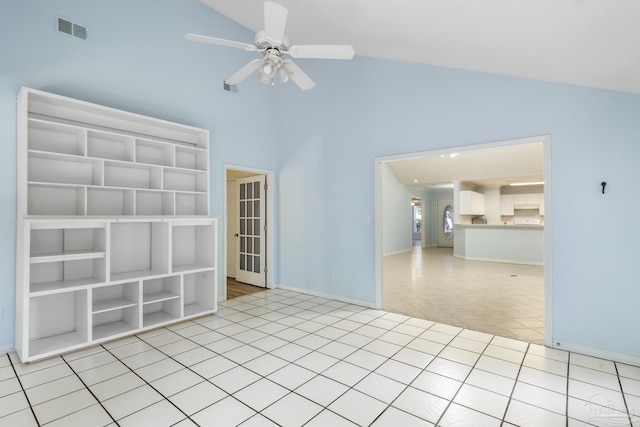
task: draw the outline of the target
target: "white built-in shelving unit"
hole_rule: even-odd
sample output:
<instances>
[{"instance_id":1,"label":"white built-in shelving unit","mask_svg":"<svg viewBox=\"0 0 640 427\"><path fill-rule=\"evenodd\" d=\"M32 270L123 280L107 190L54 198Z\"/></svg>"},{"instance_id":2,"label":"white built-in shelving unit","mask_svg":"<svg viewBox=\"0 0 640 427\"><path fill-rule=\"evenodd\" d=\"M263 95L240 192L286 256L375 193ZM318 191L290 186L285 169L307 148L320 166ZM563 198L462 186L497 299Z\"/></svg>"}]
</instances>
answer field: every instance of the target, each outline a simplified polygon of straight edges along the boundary
<instances>
[{"instance_id":1,"label":"white built-in shelving unit","mask_svg":"<svg viewBox=\"0 0 640 427\"><path fill-rule=\"evenodd\" d=\"M209 217L209 131L138 115L23 87L18 97L18 211L16 313L16 350L24 363L188 318L214 312L216 307L217 220Z\"/></svg>"}]
</instances>

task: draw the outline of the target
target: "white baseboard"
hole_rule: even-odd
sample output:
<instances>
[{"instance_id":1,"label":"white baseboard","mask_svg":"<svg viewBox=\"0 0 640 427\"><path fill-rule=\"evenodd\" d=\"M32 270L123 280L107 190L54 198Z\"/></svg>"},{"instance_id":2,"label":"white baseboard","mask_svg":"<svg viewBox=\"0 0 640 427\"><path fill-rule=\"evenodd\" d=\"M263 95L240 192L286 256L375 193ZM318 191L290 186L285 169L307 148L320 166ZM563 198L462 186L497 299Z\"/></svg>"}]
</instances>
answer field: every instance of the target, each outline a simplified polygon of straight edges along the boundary
<instances>
[{"instance_id":1,"label":"white baseboard","mask_svg":"<svg viewBox=\"0 0 640 427\"><path fill-rule=\"evenodd\" d=\"M321 292L313 291L307 289L290 286L280 284L276 287L279 289L287 290L306 294L324 298L331 299L351 304L358 305L370 308L375 308L375 303L373 302L355 299L333 294L329 294Z\"/></svg>"},{"instance_id":2,"label":"white baseboard","mask_svg":"<svg viewBox=\"0 0 640 427\"><path fill-rule=\"evenodd\" d=\"M553 338L553 348L599 358L632 365L636 366L640 366L640 356L635 356L592 347L582 345L563 341L560 342Z\"/></svg>"},{"instance_id":3,"label":"white baseboard","mask_svg":"<svg viewBox=\"0 0 640 427\"><path fill-rule=\"evenodd\" d=\"M385 252L383 256L387 256L400 254L413 251L412 250L412 248L411 248L403 250L386 253Z\"/></svg>"},{"instance_id":4,"label":"white baseboard","mask_svg":"<svg viewBox=\"0 0 640 427\"><path fill-rule=\"evenodd\" d=\"M459 255L454 254L454 257L457 258L472 261L492 262L499 263L516 264L523 265L544 266L544 262L535 262L519 261L513 260L493 259L473 257L467 257Z\"/></svg>"}]
</instances>

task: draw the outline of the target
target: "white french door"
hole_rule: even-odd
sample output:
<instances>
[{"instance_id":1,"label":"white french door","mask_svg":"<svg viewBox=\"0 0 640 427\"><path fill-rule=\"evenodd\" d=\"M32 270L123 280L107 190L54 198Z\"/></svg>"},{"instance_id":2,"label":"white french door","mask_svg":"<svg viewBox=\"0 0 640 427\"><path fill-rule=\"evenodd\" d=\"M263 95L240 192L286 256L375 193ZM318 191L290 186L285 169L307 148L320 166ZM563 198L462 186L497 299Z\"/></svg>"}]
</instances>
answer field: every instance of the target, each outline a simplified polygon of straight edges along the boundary
<instances>
[{"instance_id":1,"label":"white french door","mask_svg":"<svg viewBox=\"0 0 640 427\"><path fill-rule=\"evenodd\" d=\"M236 280L257 286L266 287L266 234L265 225L266 191L265 187L266 181L266 175L257 175L237 180L237 196L238 204L237 208L238 236L236 267Z\"/></svg>"}]
</instances>

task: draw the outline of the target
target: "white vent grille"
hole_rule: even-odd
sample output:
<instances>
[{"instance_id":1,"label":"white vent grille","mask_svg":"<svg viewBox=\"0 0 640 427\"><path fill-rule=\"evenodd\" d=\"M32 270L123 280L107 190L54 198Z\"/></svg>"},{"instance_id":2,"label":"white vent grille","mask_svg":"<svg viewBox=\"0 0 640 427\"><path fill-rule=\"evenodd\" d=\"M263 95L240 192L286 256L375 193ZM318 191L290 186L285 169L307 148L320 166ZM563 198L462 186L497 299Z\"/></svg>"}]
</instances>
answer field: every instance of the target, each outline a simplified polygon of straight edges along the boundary
<instances>
[{"instance_id":1,"label":"white vent grille","mask_svg":"<svg viewBox=\"0 0 640 427\"><path fill-rule=\"evenodd\" d=\"M73 35L84 40L86 40L87 36L87 31L86 27L73 23Z\"/></svg>"},{"instance_id":2,"label":"white vent grille","mask_svg":"<svg viewBox=\"0 0 640 427\"><path fill-rule=\"evenodd\" d=\"M87 27L83 26L61 17L56 17L56 27L57 31L80 38L80 39L87 40Z\"/></svg>"},{"instance_id":3,"label":"white vent grille","mask_svg":"<svg viewBox=\"0 0 640 427\"><path fill-rule=\"evenodd\" d=\"M71 35L72 35L73 31L72 29L73 25L74 24L70 21L58 17L57 22L57 27L58 31Z\"/></svg>"},{"instance_id":4,"label":"white vent grille","mask_svg":"<svg viewBox=\"0 0 640 427\"><path fill-rule=\"evenodd\" d=\"M229 85L228 83L224 82L223 83L223 88L224 90L229 92L236 93L237 91L237 85Z\"/></svg>"}]
</instances>

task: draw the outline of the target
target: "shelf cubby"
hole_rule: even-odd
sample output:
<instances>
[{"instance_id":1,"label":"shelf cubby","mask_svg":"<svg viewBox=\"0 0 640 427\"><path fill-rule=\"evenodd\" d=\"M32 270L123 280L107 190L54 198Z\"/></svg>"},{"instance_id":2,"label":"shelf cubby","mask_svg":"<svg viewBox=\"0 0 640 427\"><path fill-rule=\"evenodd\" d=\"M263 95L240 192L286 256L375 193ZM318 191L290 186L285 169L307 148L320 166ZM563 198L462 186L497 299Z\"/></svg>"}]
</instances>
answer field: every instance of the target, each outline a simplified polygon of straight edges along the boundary
<instances>
[{"instance_id":1,"label":"shelf cubby","mask_svg":"<svg viewBox=\"0 0 640 427\"><path fill-rule=\"evenodd\" d=\"M87 215L104 216L127 216L134 215L134 189L122 189L91 187L87 189Z\"/></svg>"},{"instance_id":2,"label":"shelf cubby","mask_svg":"<svg viewBox=\"0 0 640 427\"><path fill-rule=\"evenodd\" d=\"M127 280L140 277L166 274L169 270L168 223L160 221L143 222L116 222L111 225L111 252L110 275L111 281Z\"/></svg>"},{"instance_id":3,"label":"shelf cubby","mask_svg":"<svg viewBox=\"0 0 640 427\"><path fill-rule=\"evenodd\" d=\"M81 216L86 214L86 187L67 185L54 185L38 183L28 183L28 215L39 216Z\"/></svg>"},{"instance_id":4,"label":"shelf cubby","mask_svg":"<svg viewBox=\"0 0 640 427\"><path fill-rule=\"evenodd\" d=\"M74 157L63 155L40 152L31 152L28 159L28 182L38 182L64 184L89 185L102 185L102 163L96 160L88 159L81 157Z\"/></svg>"},{"instance_id":5,"label":"shelf cubby","mask_svg":"<svg viewBox=\"0 0 640 427\"><path fill-rule=\"evenodd\" d=\"M169 276L155 279L148 279L143 281L143 304L148 304L160 302L173 299L180 297L180 276Z\"/></svg>"},{"instance_id":6,"label":"shelf cubby","mask_svg":"<svg viewBox=\"0 0 640 427\"><path fill-rule=\"evenodd\" d=\"M92 317L92 339L97 340L112 337L139 329L139 307L136 305L94 314Z\"/></svg>"},{"instance_id":7,"label":"shelf cubby","mask_svg":"<svg viewBox=\"0 0 640 427\"><path fill-rule=\"evenodd\" d=\"M195 148L180 146L176 146L175 153L175 166L178 168L190 169L202 171L208 170L208 154L206 150Z\"/></svg>"},{"instance_id":8,"label":"shelf cubby","mask_svg":"<svg viewBox=\"0 0 640 427\"><path fill-rule=\"evenodd\" d=\"M210 285L215 279L216 270L208 270L194 273L184 274L183 279L183 315L187 317L214 311L216 309L217 293L216 289Z\"/></svg>"},{"instance_id":9,"label":"shelf cubby","mask_svg":"<svg viewBox=\"0 0 640 427\"><path fill-rule=\"evenodd\" d=\"M27 145L29 150L34 150L80 156L86 155L86 130L81 128L75 127L33 119L28 119L28 141Z\"/></svg>"},{"instance_id":10,"label":"shelf cubby","mask_svg":"<svg viewBox=\"0 0 640 427\"><path fill-rule=\"evenodd\" d=\"M92 290L92 313L95 314L137 306L139 301L139 281L135 281L114 285L97 287Z\"/></svg>"},{"instance_id":11,"label":"shelf cubby","mask_svg":"<svg viewBox=\"0 0 640 427\"><path fill-rule=\"evenodd\" d=\"M144 215L153 216L157 215L164 216L173 216L175 213L174 209L175 203L175 193L171 192L137 190L136 193L136 210L135 215Z\"/></svg>"},{"instance_id":12,"label":"shelf cubby","mask_svg":"<svg viewBox=\"0 0 640 427\"><path fill-rule=\"evenodd\" d=\"M87 156L95 158L133 162L135 157L134 144L134 138L127 135L99 131L93 130L89 130L87 134Z\"/></svg>"},{"instance_id":13,"label":"shelf cubby","mask_svg":"<svg viewBox=\"0 0 640 427\"><path fill-rule=\"evenodd\" d=\"M209 210L208 203L208 199L205 194L187 193L175 192L175 215L182 216L196 216L207 215Z\"/></svg>"},{"instance_id":14,"label":"shelf cubby","mask_svg":"<svg viewBox=\"0 0 640 427\"><path fill-rule=\"evenodd\" d=\"M180 276L171 276L162 278L143 280L143 327L147 327L153 325L165 322L182 317L180 301Z\"/></svg>"},{"instance_id":15,"label":"shelf cubby","mask_svg":"<svg viewBox=\"0 0 640 427\"><path fill-rule=\"evenodd\" d=\"M210 223L200 223L195 221L175 222L172 227L172 272L178 272L211 268L215 267L216 254L215 251L216 243L215 226Z\"/></svg>"},{"instance_id":16,"label":"shelf cubby","mask_svg":"<svg viewBox=\"0 0 640 427\"><path fill-rule=\"evenodd\" d=\"M174 166L175 162L175 154L174 145L151 140L137 139L135 147L135 155L136 153L135 162L140 163L164 166Z\"/></svg>"},{"instance_id":17,"label":"shelf cubby","mask_svg":"<svg viewBox=\"0 0 640 427\"><path fill-rule=\"evenodd\" d=\"M99 287L92 289L92 339L96 340L111 336L117 335L140 328L139 282L122 283L122 284Z\"/></svg>"},{"instance_id":18,"label":"shelf cubby","mask_svg":"<svg viewBox=\"0 0 640 427\"><path fill-rule=\"evenodd\" d=\"M55 291L67 290L74 288L103 283L105 282L105 278L106 268L104 255L98 258L64 260L36 263L32 263L30 267L29 282L31 294L45 293Z\"/></svg>"},{"instance_id":19,"label":"shelf cubby","mask_svg":"<svg viewBox=\"0 0 640 427\"><path fill-rule=\"evenodd\" d=\"M205 172L176 169L170 169L164 168L164 190L171 190L189 192L197 192L206 193L208 189L207 176Z\"/></svg>"},{"instance_id":20,"label":"shelf cubby","mask_svg":"<svg viewBox=\"0 0 640 427\"><path fill-rule=\"evenodd\" d=\"M110 162L106 161L104 167L104 185L110 187L119 187L149 189L161 189L162 185L162 168L147 165L133 164L118 162Z\"/></svg>"},{"instance_id":21,"label":"shelf cubby","mask_svg":"<svg viewBox=\"0 0 640 427\"><path fill-rule=\"evenodd\" d=\"M88 342L88 311L87 290L78 291L31 297L29 301L30 305L29 316L29 355L33 357L44 356L81 345Z\"/></svg>"},{"instance_id":22,"label":"shelf cubby","mask_svg":"<svg viewBox=\"0 0 640 427\"><path fill-rule=\"evenodd\" d=\"M164 301L147 304L143 306L143 328L146 328L165 323L171 322L181 318L180 307L180 303L179 299L173 299Z\"/></svg>"},{"instance_id":23,"label":"shelf cubby","mask_svg":"<svg viewBox=\"0 0 640 427\"><path fill-rule=\"evenodd\" d=\"M30 250L31 262L46 262L55 258L66 258L71 259L94 258L104 257L106 249L106 237L105 232L106 228L104 223L95 223L93 224L87 224L86 228L82 227L60 228L35 228L31 230L30 237Z\"/></svg>"}]
</instances>

